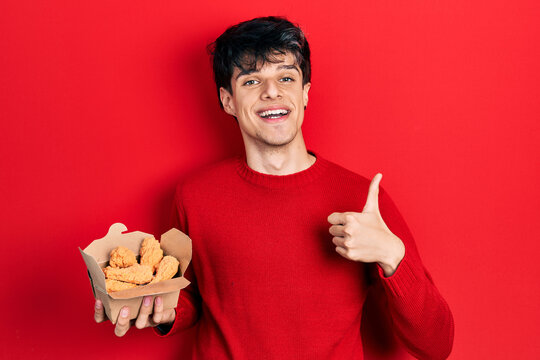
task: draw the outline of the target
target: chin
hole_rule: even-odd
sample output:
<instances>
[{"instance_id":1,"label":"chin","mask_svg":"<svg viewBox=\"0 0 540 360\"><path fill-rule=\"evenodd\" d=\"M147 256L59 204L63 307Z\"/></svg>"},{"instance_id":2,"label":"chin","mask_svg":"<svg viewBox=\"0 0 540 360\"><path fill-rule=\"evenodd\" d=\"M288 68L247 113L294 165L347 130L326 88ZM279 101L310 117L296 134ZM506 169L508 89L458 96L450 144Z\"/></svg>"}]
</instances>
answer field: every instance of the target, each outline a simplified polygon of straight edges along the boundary
<instances>
[{"instance_id":1,"label":"chin","mask_svg":"<svg viewBox=\"0 0 540 360\"><path fill-rule=\"evenodd\" d=\"M260 142L268 146L275 147L281 147L289 145L296 137L296 133L292 134L288 135L290 136L278 137L270 138L262 136L259 136L258 138Z\"/></svg>"}]
</instances>

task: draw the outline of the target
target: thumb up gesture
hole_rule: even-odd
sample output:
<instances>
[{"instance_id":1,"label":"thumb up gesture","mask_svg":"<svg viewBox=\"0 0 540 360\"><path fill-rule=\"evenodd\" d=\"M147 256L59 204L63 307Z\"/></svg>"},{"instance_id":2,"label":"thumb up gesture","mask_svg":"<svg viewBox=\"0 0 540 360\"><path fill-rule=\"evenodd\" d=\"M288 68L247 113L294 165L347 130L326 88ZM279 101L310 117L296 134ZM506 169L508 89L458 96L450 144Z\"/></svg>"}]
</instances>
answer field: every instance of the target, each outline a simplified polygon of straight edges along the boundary
<instances>
[{"instance_id":1,"label":"thumb up gesture","mask_svg":"<svg viewBox=\"0 0 540 360\"><path fill-rule=\"evenodd\" d=\"M342 256L353 261L359 261L367 263L377 262L383 270L386 277L390 276L394 273L405 254L405 247L402 241L392 233L383 220L379 210L378 196L379 192L379 184L382 178L382 173L377 173L371 181L367 198L364 208L361 213L355 212L333 213L327 218L331 225L329 231L334 236L332 240L336 247L336 251Z\"/></svg>"}]
</instances>

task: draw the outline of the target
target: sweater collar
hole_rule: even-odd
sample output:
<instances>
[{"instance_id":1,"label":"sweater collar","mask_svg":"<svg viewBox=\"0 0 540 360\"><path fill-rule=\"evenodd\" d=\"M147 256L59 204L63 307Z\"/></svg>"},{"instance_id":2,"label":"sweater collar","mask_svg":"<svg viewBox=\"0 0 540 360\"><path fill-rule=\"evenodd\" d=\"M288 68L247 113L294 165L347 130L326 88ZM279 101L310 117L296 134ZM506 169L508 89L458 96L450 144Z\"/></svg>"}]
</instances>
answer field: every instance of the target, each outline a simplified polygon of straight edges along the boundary
<instances>
[{"instance_id":1,"label":"sweater collar","mask_svg":"<svg viewBox=\"0 0 540 360\"><path fill-rule=\"evenodd\" d=\"M237 171L241 178L253 184L268 188L278 189L279 188L292 188L307 184L318 178L327 169L327 161L314 151L308 150L309 153L316 157L316 161L308 168L299 172L287 175L275 175L260 173L250 168L247 164L245 155L242 157L237 158Z\"/></svg>"}]
</instances>

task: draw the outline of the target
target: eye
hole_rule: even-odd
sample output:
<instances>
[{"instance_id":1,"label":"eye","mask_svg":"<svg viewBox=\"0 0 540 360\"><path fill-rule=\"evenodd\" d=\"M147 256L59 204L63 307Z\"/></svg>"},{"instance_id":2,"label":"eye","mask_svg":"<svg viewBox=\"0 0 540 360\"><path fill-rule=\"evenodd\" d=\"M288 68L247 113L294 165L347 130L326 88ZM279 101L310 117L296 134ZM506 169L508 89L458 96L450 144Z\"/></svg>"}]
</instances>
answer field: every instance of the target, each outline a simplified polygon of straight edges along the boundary
<instances>
[{"instance_id":1,"label":"eye","mask_svg":"<svg viewBox=\"0 0 540 360\"><path fill-rule=\"evenodd\" d=\"M294 78L288 77L284 77L280 79L280 81L285 82L293 82L294 80Z\"/></svg>"},{"instance_id":2,"label":"eye","mask_svg":"<svg viewBox=\"0 0 540 360\"><path fill-rule=\"evenodd\" d=\"M259 82L256 80L249 80L247 81L242 85L247 86L255 85L255 84Z\"/></svg>"}]
</instances>

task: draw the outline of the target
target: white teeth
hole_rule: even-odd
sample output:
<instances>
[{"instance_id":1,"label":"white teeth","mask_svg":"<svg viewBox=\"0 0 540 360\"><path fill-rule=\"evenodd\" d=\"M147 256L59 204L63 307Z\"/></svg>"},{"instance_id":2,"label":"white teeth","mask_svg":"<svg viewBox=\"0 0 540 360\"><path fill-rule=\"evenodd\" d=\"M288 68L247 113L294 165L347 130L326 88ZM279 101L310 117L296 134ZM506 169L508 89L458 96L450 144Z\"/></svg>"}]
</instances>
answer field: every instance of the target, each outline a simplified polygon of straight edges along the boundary
<instances>
[{"instance_id":1,"label":"white teeth","mask_svg":"<svg viewBox=\"0 0 540 360\"><path fill-rule=\"evenodd\" d=\"M277 109L275 110L270 110L262 112L259 113L259 116L264 117L281 115L285 115L289 112L287 110L283 109Z\"/></svg>"}]
</instances>

